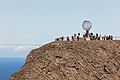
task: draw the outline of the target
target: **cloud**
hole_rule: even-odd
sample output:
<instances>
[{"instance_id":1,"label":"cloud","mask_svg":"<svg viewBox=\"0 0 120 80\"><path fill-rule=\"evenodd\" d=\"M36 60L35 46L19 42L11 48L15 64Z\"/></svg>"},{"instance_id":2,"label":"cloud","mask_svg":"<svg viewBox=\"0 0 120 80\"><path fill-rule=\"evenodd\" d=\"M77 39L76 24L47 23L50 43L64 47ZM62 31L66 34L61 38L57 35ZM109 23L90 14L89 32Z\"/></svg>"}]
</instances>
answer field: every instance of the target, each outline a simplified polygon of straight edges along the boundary
<instances>
[{"instance_id":1,"label":"cloud","mask_svg":"<svg viewBox=\"0 0 120 80\"><path fill-rule=\"evenodd\" d=\"M14 52L15 51L23 50L36 48L36 46L17 46L14 48Z\"/></svg>"}]
</instances>

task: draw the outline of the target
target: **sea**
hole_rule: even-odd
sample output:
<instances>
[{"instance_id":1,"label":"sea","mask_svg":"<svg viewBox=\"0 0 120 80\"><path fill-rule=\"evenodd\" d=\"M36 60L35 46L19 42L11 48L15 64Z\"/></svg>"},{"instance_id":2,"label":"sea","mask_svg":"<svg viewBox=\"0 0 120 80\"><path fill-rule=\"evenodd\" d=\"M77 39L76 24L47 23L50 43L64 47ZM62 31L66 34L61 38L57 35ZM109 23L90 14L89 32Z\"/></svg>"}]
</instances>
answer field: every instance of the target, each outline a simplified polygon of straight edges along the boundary
<instances>
[{"instance_id":1,"label":"sea","mask_svg":"<svg viewBox=\"0 0 120 80\"><path fill-rule=\"evenodd\" d=\"M37 48L36 46L31 46L27 45L29 46L23 45L6 45L2 44L1 46L0 44L0 80L9 80L10 76L14 73L20 70L23 66L25 64L25 60L27 56L30 52L31 50Z\"/></svg>"},{"instance_id":2,"label":"sea","mask_svg":"<svg viewBox=\"0 0 120 80\"><path fill-rule=\"evenodd\" d=\"M21 66L23 66L25 62L25 58L21 57L0 57L0 80L9 80L9 79L12 74L16 72L21 68L23 67Z\"/></svg>"}]
</instances>

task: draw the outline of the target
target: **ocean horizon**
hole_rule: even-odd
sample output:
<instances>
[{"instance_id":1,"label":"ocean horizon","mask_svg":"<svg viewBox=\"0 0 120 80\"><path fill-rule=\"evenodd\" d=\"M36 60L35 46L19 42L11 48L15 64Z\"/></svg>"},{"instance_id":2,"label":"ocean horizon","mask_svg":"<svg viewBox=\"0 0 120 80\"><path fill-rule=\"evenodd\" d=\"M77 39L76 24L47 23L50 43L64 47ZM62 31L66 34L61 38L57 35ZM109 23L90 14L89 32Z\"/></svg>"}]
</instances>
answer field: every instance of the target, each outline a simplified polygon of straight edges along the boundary
<instances>
[{"instance_id":1,"label":"ocean horizon","mask_svg":"<svg viewBox=\"0 0 120 80\"><path fill-rule=\"evenodd\" d=\"M9 80L9 79L11 75L19 70L20 70L20 67L21 69L25 62L25 57L0 57L0 80Z\"/></svg>"}]
</instances>

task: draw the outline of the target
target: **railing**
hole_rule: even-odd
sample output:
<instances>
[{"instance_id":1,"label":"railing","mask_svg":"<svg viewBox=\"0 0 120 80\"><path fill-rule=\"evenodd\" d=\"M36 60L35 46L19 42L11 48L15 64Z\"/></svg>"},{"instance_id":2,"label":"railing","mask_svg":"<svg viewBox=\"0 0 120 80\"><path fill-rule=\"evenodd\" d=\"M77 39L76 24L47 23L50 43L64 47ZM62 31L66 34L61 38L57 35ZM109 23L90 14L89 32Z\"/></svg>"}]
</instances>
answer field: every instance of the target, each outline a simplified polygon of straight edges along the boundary
<instances>
[{"instance_id":1,"label":"railing","mask_svg":"<svg viewBox=\"0 0 120 80\"><path fill-rule=\"evenodd\" d=\"M120 40L120 36L113 36L113 39L116 40Z\"/></svg>"}]
</instances>

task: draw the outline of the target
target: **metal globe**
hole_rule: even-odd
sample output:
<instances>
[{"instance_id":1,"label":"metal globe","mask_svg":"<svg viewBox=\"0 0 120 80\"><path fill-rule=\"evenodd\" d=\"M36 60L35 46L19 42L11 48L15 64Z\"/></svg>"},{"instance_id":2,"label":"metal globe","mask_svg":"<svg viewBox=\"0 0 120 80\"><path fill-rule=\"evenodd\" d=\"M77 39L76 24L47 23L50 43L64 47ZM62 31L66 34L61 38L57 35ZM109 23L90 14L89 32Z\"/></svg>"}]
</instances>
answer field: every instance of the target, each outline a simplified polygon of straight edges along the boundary
<instances>
[{"instance_id":1,"label":"metal globe","mask_svg":"<svg viewBox=\"0 0 120 80\"><path fill-rule=\"evenodd\" d=\"M82 25L82 28L87 31L89 31L91 29L92 25L92 23L90 21L86 20L85 20Z\"/></svg>"}]
</instances>

